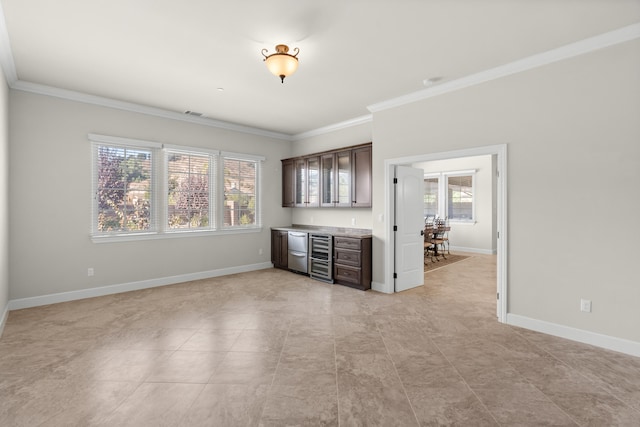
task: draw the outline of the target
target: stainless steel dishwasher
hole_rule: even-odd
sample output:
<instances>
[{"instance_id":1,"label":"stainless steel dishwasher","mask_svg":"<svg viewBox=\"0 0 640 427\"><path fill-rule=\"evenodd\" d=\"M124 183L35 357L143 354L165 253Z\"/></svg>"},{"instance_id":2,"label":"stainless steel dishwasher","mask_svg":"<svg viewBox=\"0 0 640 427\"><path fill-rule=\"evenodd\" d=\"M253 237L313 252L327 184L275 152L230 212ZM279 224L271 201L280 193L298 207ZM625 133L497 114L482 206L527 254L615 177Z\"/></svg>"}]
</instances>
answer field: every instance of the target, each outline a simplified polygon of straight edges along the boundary
<instances>
[{"instance_id":1,"label":"stainless steel dishwasher","mask_svg":"<svg viewBox=\"0 0 640 427\"><path fill-rule=\"evenodd\" d=\"M308 232L288 231L288 269L304 273L308 273Z\"/></svg>"}]
</instances>

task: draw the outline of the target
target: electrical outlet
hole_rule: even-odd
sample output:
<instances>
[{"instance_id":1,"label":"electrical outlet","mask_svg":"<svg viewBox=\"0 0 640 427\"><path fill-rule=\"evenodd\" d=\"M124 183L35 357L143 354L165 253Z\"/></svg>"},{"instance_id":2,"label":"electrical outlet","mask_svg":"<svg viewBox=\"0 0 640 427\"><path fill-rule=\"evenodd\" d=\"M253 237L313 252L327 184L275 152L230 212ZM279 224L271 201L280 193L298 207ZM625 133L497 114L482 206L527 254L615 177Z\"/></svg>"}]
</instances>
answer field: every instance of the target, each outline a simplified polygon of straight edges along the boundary
<instances>
[{"instance_id":1,"label":"electrical outlet","mask_svg":"<svg viewBox=\"0 0 640 427\"><path fill-rule=\"evenodd\" d=\"M356 225L356 218L354 217L355 218L351 218L351 225L354 226Z\"/></svg>"},{"instance_id":2,"label":"electrical outlet","mask_svg":"<svg viewBox=\"0 0 640 427\"><path fill-rule=\"evenodd\" d=\"M582 312L591 312L592 308L592 305L591 300L581 299L580 304L580 308Z\"/></svg>"},{"instance_id":3,"label":"electrical outlet","mask_svg":"<svg viewBox=\"0 0 640 427\"><path fill-rule=\"evenodd\" d=\"M263 255L263 249L261 248L258 249L258 254L261 255Z\"/></svg>"},{"instance_id":4,"label":"electrical outlet","mask_svg":"<svg viewBox=\"0 0 640 427\"><path fill-rule=\"evenodd\" d=\"M94 276L94 269L92 268L88 268L87 273L88 277Z\"/></svg>"}]
</instances>

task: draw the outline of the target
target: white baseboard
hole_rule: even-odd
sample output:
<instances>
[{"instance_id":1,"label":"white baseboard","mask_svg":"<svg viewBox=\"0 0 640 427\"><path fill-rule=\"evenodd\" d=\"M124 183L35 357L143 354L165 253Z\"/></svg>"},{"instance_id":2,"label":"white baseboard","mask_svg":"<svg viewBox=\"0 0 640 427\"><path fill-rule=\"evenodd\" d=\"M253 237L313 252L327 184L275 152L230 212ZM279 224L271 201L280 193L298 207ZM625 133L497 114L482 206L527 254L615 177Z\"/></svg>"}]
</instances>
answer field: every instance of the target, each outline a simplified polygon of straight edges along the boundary
<instances>
[{"instance_id":1,"label":"white baseboard","mask_svg":"<svg viewBox=\"0 0 640 427\"><path fill-rule=\"evenodd\" d=\"M385 283L376 282L372 281L371 285L371 289L374 291L385 293L393 293L393 291L388 289Z\"/></svg>"},{"instance_id":2,"label":"white baseboard","mask_svg":"<svg viewBox=\"0 0 640 427\"><path fill-rule=\"evenodd\" d=\"M638 357L640 357L640 342L633 341L592 332L557 324L508 313L506 321L507 324L575 341L619 352Z\"/></svg>"},{"instance_id":3,"label":"white baseboard","mask_svg":"<svg viewBox=\"0 0 640 427\"><path fill-rule=\"evenodd\" d=\"M41 296L10 300L8 304L8 310L14 310L39 306L76 300L120 293L156 287L180 283L189 281L198 280L257 270L272 268L271 262L267 262L257 264L247 265L187 274L120 284L45 295Z\"/></svg>"},{"instance_id":4,"label":"white baseboard","mask_svg":"<svg viewBox=\"0 0 640 427\"><path fill-rule=\"evenodd\" d=\"M7 303L1 315L0 320L0 337L1 337L4 330L4 327L6 323L7 317L8 319L9 309L9 303Z\"/></svg>"},{"instance_id":5,"label":"white baseboard","mask_svg":"<svg viewBox=\"0 0 640 427\"><path fill-rule=\"evenodd\" d=\"M456 251L474 253L482 254L493 255L497 253L497 250L488 249L472 248L451 245L449 249L452 251Z\"/></svg>"}]
</instances>

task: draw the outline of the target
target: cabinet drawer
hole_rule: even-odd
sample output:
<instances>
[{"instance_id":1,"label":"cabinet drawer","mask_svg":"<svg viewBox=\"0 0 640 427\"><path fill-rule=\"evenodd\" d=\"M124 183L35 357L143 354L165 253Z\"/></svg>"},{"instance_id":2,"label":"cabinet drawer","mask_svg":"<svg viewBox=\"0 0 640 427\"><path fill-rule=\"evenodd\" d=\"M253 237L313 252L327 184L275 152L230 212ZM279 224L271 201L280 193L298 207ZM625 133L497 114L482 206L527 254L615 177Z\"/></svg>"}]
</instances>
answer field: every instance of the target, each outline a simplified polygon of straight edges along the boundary
<instances>
[{"instance_id":1,"label":"cabinet drawer","mask_svg":"<svg viewBox=\"0 0 640 427\"><path fill-rule=\"evenodd\" d=\"M361 252L347 249L337 248L335 250L335 258L334 262L337 264L348 265L357 267L361 267Z\"/></svg>"},{"instance_id":2,"label":"cabinet drawer","mask_svg":"<svg viewBox=\"0 0 640 427\"><path fill-rule=\"evenodd\" d=\"M334 264L334 280L339 281L351 283L356 285L360 285L361 279L361 269L359 268L349 266Z\"/></svg>"},{"instance_id":3,"label":"cabinet drawer","mask_svg":"<svg viewBox=\"0 0 640 427\"><path fill-rule=\"evenodd\" d=\"M334 248L342 248L356 250L361 250L361 239L356 238L344 237L334 237Z\"/></svg>"}]
</instances>

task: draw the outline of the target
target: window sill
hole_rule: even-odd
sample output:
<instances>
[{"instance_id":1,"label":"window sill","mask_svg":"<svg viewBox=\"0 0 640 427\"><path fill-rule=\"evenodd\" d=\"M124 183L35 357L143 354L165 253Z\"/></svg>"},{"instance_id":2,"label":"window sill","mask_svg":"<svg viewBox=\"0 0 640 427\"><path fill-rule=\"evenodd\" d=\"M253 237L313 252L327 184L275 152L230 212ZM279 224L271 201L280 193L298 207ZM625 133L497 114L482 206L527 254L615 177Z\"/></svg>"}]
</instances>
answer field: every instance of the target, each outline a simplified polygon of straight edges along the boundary
<instances>
[{"instance_id":1,"label":"window sill","mask_svg":"<svg viewBox=\"0 0 640 427\"><path fill-rule=\"evenodd\" d=\"M471 226L476 224L478 222L474 220L456 220L450 219L449 222L450 224L463 225L469 225Z\"/></svg>"},{"instance_id":2,"label":"window sill","mask_svg":"<svg viewBox=\"0 0 640 427\"><path fill-rule=\"evenodd\" d=\"M152 240L197 237L203 237L240 234L257 233L262 231L262 227L249 227L245 228L240 228L213 230L176 231L169 231L161 233L137 233L101 235L91 235L91 241L94 243L110 243L134 241Z\"/></svg>"}]
</instances>

